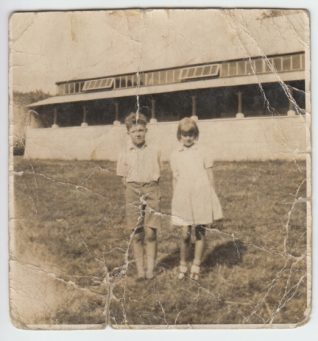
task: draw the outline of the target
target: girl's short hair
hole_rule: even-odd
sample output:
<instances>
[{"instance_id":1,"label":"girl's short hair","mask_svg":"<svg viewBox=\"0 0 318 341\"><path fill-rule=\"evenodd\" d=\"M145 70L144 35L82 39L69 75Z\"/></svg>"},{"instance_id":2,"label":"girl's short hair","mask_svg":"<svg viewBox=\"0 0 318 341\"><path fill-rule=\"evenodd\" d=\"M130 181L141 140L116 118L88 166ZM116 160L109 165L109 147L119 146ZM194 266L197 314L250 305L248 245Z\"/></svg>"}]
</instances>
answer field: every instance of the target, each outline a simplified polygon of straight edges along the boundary
<instances>
[{"instance_id":1,"label":"girl's short hair","mask_svg":"<svg viewBox=\"0 0 318 341\"><path fill-rule=\"evenodd\" d=\"M197 125L195 121L192 119L188 117L186 117L181 120L180 120L177 131L177 138L180 142L181 136L185 133L194 136L197 140L199 136L199 130Z\"/></svg>"},{"instance_id":2,"label":"girl's short hair","mask_svg":"<svg viewBox=\"0 0 318 341\"><path fill-rule=\"evenodd\" d=\"M128 131L135 125L139 124L145 126L145 128L147 124L147 120L146 116L141 113L139 113L131 112L125 119L125 124Z\"/></svg>"}]
</instances>

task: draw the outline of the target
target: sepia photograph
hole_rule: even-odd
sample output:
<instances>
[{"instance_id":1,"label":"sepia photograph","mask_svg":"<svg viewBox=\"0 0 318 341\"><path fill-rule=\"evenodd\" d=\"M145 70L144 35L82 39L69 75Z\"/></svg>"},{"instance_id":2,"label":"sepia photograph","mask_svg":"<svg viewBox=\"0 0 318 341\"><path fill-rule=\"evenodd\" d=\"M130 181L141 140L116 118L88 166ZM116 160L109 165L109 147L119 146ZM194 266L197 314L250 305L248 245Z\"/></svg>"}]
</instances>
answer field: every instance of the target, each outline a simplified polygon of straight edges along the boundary
<instances>
[{"instance_id":1,"label":"sepia photograph","mask_svg":"<svg viewBox=\"0 0 318 341\"><path fill-rule=\"evenodd\" d=\"M160 328L290 328L308 323L311 310L311 100L310 67L310 15L305 9L156 8L139 9L16 12L11 15L9 25L10 160L9 165L9 292L11 321L18 329L39 329Z\"/></svg>"}]
</instances>

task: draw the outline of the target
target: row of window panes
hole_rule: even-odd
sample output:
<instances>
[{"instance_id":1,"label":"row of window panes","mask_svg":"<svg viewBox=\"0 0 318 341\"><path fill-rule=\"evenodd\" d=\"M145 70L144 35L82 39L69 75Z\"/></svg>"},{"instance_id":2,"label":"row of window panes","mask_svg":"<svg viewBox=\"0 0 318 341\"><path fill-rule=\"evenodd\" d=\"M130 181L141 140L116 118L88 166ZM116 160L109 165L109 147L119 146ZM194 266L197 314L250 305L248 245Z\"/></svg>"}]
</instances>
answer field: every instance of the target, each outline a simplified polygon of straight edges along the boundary
<instances>
[{"instance_id":1,"label":"row of window panes","mask_svg":"<svg viewBox=\"0 0 318 341\"><path fill-rule=\"evenodd\" d=\"M59 94L63 95L66 94L73 94L82 92L83 87L85 82L83 81L79 82L74 82L59 84L58 86L58 90Z\"/></svg>"},{"instance_id":2,"label":"row of window panes","mask_svg":"<svg viewBox=\"0 0 318 341\"><path fill-rule=\"evenodd\" d=\"M92 90L103 89L111 88L113 84L114 79L112 78L101 78L103 79L91 80L85 81L82 91Z\"/></svg>"},{"instance_id":3,"label":"row of window panes","mask_svg":"<svg viewBox=\"0 0 318 341\"><path fill-rule=\"evenodd\" d=\"M140 86L147 86L165 84L174 83L180 81L179 73L180 75L180 70L164 70L166 71L143 72L143 73L125 76L120 76L115 78L114 88L117 89L128 88Z\"/></svg>"},{"instance_id":4,"label":"row of window panes","mask_svg":"<svg viewBox=\"0 0 318 341\"><path fill-rule=\"evenodd\" d=\"M90 80L81 82L72 82L60 84L58 87L59 89L59 94L72 94L87 91L114 87L114 89L119 89L137 87L138 85L143 86L147 86L165 84L173 83L181 81L180 75L181 69L177 69L175 70L167 70L161 71L147 72L136 74L120 76L113 78L106 78L94 80Z\"/></svg>"},{"instance_id":5,"label":"row of window panes","mask_svg":"<svg viewBox=\"0 0 318 341\"><path fill-rule=\"evenodd\" d=\"M115 77L116 78L105 78L94 80L64 83L58 86L59 94L74 94L89 90L102 89L110 89L112 86L114 89L133 88L139 86L151 86L156 85L178 83L184 80L191 79L215 76L220 73L220 77L226 77L257 74L264 73L304 70L304 54L291 55L267 58L261 58L246 60L229 62L225 62L220 65L216 64L184 68L140 73Z\"/></svg>"},{"instance_id":6,"label":"row of window panes","mask_svg":"<svg viewBox=\"0 0 318 341\"><path fill-rule=\"evenodd\" d=\"M181 78L182 80L198 78L217 76L219 72L219 64L213 64L211 65L199 66L187 68L183 68L181 74Z\"/></svg>"},{"instance_id":7,"label":"row of window panes","mask_svg":"<svg viewBox=\"0 0 318 341\"><path fill-rule=\"evenodd\" d=\"M143 79L145 87L146 86L158 85L171 83L180 82L180 70L166 70L164 71L159 71L149 72L145 73Z\"/></svg>"},{"instance_id":8,"label":"row of window panes","mask_svg":"<svg viewBox=\"0 0 318 341\"><path fill-rule=\"evenodd\" d=\"M129 75L119 76L114 78L114 85L113 85L115 89L128 88L137 87L138 83L138 78L139 78L137 74L132 74L134 75Z\"/></svg>"},{"instance_id":9,"label":"row of window panes","mask_svg":"<svg viewBox=\"0 0 318 341\"><path fill-rule=\"evenodd\" d=\"M304 54L296 54L294 55L282 56L278 57L266 58L259 58L255 59L238 61L228 62L222 63L220 77L226 77L257 74L264 73L278 72L295 71L304 69Z\"/></svg>"},{"instance_id":10,"label":"row of window panes","mask_svg":"<svg viewBox=\"0 0 318 341\"><path fill-rule=\"evenodd\" d=\"M219 73L219 66L217 63L212 65L198 66L186 68L178 69L165 70L161 71L148 72L141 74L141 80L140 85L148 86L165 84L169 84L178 83L184 80L191 79L201 78L215 76Z\"/></svg>"},{"instance_id":11,"label":"row of window panes","mask_svg":"<svg viewBox=\"0 0 318 341\"><path fill-rule=\"evenodd\" d=\"M114 87L116 89L140 86L149 86L156 85L177 83L183 80L215 76L219 74L219 64L214 64L212 65L199 66L188 68L148 72L146 72L136 75L116 77ZM292 55L270 58L267 59L261 58L250 60L231 62L227 62L222 65L220 77L224 77L242 75L247 75L257 73L264 73L301 70L304 69L304 58L303 54L295 54L297 55Z\"/></svg>"}]
</instances>

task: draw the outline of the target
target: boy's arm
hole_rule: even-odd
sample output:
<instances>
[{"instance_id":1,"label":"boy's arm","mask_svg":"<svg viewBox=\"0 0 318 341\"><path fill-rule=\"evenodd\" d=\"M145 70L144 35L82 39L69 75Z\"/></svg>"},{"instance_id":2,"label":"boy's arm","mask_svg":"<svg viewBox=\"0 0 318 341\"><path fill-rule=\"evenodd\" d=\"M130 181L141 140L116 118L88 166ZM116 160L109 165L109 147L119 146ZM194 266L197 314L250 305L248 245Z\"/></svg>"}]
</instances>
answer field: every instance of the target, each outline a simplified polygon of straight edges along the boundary
<instances>
[{"instance_id":1,"label":"boy's arm","mask_svg":"<svg viewBox=\"0 0 318 341\"><path fill-rule=\"evenodd\" d=\"M177 180L174 176L172 182L173 188L173 192L175 189Z\"/></svg>"},{"instance_id":2,"label":"boy's arm","mask_svg":"<svg viewBox=\"0 0 318 341\"><path fill-rule=\"evenodd\" d=\"M124 185L126 184L127 170L127 165L125 159L126 161L125 154L123 153L121 153L118 158L116 171L116 175L120 176L122 178L121 180Z\"/></svg>"},{"instance_id":3,"label":"boy's arm","mask_svg":"<svg viewBox=\"0 0 318 341\"><path fill-rule=\"evenodd\" d=\"M177 171L175 163L175 153L172 153L170 156L170 166L172 173L172 178L173 192L176 186L177 178Z\"/></svg>"},{"instance_id":4,"label":"boy's arm","mask_svg":"<svg viewBox=\"0 0 318 341\"><path fill-rule=\"evenodd\" d=\"M164 168L164 164L161 156L161 150L158 150L157 155L159 168L160 174L161 172Z\"/></svg>"}]
</instances>

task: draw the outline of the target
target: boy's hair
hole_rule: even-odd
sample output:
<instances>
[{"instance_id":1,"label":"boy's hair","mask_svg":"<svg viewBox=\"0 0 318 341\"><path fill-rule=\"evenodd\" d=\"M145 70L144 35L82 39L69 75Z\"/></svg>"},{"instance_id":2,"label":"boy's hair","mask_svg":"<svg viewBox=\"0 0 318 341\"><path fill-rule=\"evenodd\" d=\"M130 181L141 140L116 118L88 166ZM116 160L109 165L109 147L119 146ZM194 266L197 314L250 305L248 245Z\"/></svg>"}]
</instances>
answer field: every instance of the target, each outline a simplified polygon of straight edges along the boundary
<instances>
[{"instance_id":1,"label":"boy's hair","mask_svg":"<svg viewBox=\"0 0 318 341\"><path fill-rule=\"evenodd\" d=\"M125 119L125 124L128 131L135 125L139 124L145 126L147 125L147 120L146 116L141 113L139 113L131 112Z\"/></svg>"},{"instance_id":2,"label":"boy's hair","mask_svg":"<svg viewBox=\"0 0 318 341\"><path fill-rule=\"evenodd\" d=\"M192 135L197 139L198 139L199 135L199 130L197 125L195 121L192 119L188 117L186 117L181 120L180 120L177 131L177 138L180 142L181 137L184 133Z\"/></svg>"}]
</instances>

